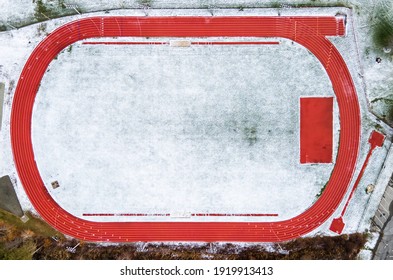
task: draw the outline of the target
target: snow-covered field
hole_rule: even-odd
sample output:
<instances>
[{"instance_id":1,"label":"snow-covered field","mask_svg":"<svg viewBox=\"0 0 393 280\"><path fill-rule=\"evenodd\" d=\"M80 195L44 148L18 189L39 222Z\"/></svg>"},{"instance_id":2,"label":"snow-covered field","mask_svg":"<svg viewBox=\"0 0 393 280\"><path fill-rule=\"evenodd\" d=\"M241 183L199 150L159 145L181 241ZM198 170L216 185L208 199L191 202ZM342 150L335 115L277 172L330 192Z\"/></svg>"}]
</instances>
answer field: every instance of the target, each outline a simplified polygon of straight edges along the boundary
<instances>
[{"instance_id":1,"label":"snow-covered field","mask_svg":"<svg viewBox=\"0 0 393 280\"><path fill-rule=\"evenodd\" d=\"M73 44L72 49L65 49L50 66L43 80L37 96L33 119L33 142L37 164L48 190L63 208L80 217L85 213L172 213L181 211L195 213L277 213L279 217L193 217L185 220L266 221L286 219L301 213L314 202L318 193L328 180L334 164L314 165L299 165L299 96L334 96L331 85L321 65L307 50L286 40L279 40L280 45L246 46L193 46L189 48L174 48L167 46L115 46ZM84 15L47 22L19 29L0 33L0 76L6 87L3 122L0 138L0 176L10 174L15 180L19 196L25 209L32 208L20 184L13 164L9 135L10 108L15 83L25 62L32 50L45 35L56 27ZM282 10L282 14L335 15L338 11L348 14L347 37L331 39L347 62L357 88L362 110L362 145L358 166L359 170L368 150L367 139L376 122L367 111L367 100L361 80L351 16L346 8L289 10ZM367 229L384 190L378 187L371 197L364 192L364 187L377 180L390 144L387 140L383 148L376 150L347 212L345 233ZM217 15L277 15L277 9L256 9L241 12L237 10L216 10ZM208 10L149 10L150 15L180 14L210 15ZM336 103L334 109L334 153L338 145L339 119ZM101 220L140 220L140 217L88 217ZM144 15L142 10L111 11L111 14ZM330 219L315 232L329 233ZM143 220L177 220L166 217L142 217ZM62 187L53 190L50 183L57 179Z\"/></svg>"},{"instance_id":2,"label":"snow-covered field","mask_svg":"<svg viewBox=\"0 0 393 280\"><path fill-rule=\"evenodd\" d=\"M301 213L313 203L318 192L328 181L333 165L299 165L299 96L334 96L328 78L320 64L303 48L288 41L281 40L279 45L253 46L193 46L189 48L176 48L168 46L119 46L75 44L70 52L66 51L53 62L43 80L38 95L33 116L33 142L37 163L48 189L59 204L72 213L169 213L180 211L195 213L277 213L282 220ZM50 181L58 180L61 187L52 191ZM303 76L295 75L305 69L310 68ZM292 195L297 192L297 199Z\"/></svg>"}]
</instances>

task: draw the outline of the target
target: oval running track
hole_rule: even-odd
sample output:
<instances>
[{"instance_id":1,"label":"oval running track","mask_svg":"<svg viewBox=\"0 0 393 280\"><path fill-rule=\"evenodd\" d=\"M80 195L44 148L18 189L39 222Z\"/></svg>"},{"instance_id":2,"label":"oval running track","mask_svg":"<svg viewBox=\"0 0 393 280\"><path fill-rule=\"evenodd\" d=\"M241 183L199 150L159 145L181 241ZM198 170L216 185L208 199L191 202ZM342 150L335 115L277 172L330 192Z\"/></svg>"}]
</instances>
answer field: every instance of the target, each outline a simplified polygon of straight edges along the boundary
<instances>
[{"instance_id":1,"label":"oval running track","mask_svg":"<svg viewBox=\"0 0 393 280\"><path fill-rule=\"evenodd\" d=\"M354 172L359 151L360 131L360 111L357 95L351 76L343 59L338 51L325 36L342 36L345 32L345 23L343 18L335 17L147 17L112 16L108 17L92 17L80 19L66 24L53 31L35 48L25 65L19 79L13 100L11 118L11 140L14 159L21 182L30 200L37 211L49 224L63 233L80 239L92 241L130 242L139 241L205 241L270 242L283 241L299 237L317 228L329 218L338 207L348 188ZM326 188L321 197L309 208L301 214L288 220L272 222L92 222L74 216L60 207L49 194L43 182L34 158L31 134L31 124L34 101L42 78L49 64L59 52L69 45L83 39L102 37L128 37L142 37L279 37L292 40L304 46L316 56L324 67L331 81L338 104L340 116L340 141L335 166Z\"/></svg>"}]
</instances>

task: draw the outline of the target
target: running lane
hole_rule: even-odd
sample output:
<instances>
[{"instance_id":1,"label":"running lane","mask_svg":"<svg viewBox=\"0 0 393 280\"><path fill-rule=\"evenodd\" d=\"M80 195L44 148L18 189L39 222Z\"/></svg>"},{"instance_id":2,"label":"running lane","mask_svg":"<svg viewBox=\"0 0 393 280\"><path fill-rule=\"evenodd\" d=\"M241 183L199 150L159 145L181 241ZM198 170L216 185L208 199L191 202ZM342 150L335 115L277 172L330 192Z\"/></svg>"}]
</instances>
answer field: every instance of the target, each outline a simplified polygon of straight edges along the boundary
<instances>
[{"instance_id":1,"label":"running lane","mask_svg":"<svg viewBox=\"0 0 393 280\"><path fill-rule=\"evenodd\" d=\"M336 48L325 36L337 36L344 35L345 24L343 18L329 17L137 17L118 16L114 17L90 17L71 22L62 26L51 33L37 46L30 56L20 76L13 100L11 119L11 140L15 164L21 181L28 196L38 213L50 224L63 233L83 240L123 242L142 241L230 241L253 242L270 242L288 240L301 236L315 229L328 219L339 205L347 190L354 172L358 155L360 135L360 113L358 99L352 79L344 61ZM31 124L34 101L42 78L49 64L59 52L69 45L83 39L102 37L128 37L144 37L278 37L290 39L304 46L314 54L325 68L333 87L340 112L340 144L333 172L325 190L320 198L311 207L301 214L288 220L273 222L94 222L76 217L62 209L52 198L45 187L35 162L31 136Z\"/></svg>"}]
</instances>

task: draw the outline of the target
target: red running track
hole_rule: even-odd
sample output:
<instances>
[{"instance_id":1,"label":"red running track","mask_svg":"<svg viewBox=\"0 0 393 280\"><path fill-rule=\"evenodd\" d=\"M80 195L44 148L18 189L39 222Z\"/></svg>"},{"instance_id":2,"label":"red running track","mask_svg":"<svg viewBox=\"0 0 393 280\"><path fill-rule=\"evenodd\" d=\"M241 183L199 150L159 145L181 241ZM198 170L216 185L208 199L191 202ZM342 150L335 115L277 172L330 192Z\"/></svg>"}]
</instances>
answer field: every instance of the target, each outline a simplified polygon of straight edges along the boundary
<instances>
[{"instance_id":1,"label":"red running track","mask_svg":"<svg viewBox=\"0 0 393 280\"><path fill-rule=\"evenodd\" d=\"M288 240L301 236L317 228L329 218L339 205L347 190L354 172L358 155L360 135L360 113L358 99L352 79L344 61L336 48L325 36L337 36L344 35L345 24L343 18L327 17L137 17L117 16L115 17L90 17L67 23L49 34L32 52L20 76L13 101L11 117L11 137L14 159L20 179L31 202L40 215L51 225L63 233L83 240L120 242L143 241L216 241L269 242ZM58 53L69 45L83 39L101 37L125 37L123 36L146 37L208 37L212 36L225 37L278 37L290 39L305 47L313 53L324 67L332 83L338 104L341 123L340 143L335 166L327 186L321 197L309 208L301 214L288 220L273 222L92 222L74 216L63 209L55 202L46 189L34 159L31 135L31 123L34 101L42 78L49 64Z\"/></svg>"}]
</instances>

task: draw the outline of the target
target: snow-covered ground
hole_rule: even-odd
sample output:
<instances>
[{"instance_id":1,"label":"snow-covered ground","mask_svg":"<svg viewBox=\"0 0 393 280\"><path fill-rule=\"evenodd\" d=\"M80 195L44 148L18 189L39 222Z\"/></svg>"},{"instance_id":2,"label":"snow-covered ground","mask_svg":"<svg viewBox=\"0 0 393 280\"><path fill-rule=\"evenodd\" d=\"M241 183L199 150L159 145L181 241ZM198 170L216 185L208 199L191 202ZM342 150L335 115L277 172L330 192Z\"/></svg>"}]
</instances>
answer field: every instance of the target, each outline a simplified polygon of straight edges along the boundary
<instances>
[{"instance_id":1,"label":"snow-covered ground","mask_svg":"<svg viewBox=\"0 0 393 280\"><path fill-rule=\"evenodd\" d=\"M79 216L85 213L170 213L180 211L207 213L278 213L277 218L226 217L202 219L239 220L281 220L298 214L310 206L328 179L333 165L299 165L299 96L333 96L330 83L323 69L313 56L301 47L286 40L280 40L279 46L194 46L190 48L172 48L168 46L106 46L74 44L70 50L64 50L50 66L39 91L33 117L33 140L37 163L49 191L62 207ZM0 34L0 76L6 87L3 122L0 138L0 175L10 174L14 178L19 196L25 209L32 208L20 184L13 164L9 135L10 105L19 74L28 56L45 34L68 21L88 15L81 15L47 22ZM367 111L367 104L358 57L358 51L353 31L352 23L359 24L359 19L352 20L349 10L341 8L322 9L281 9L281 15L335 15L338 11L348 14L347 37L331 39L347 62L357 88L362 110L363 132L358 171L368 151L367 138L377 122ZM390 144L387 140L383 148L376 150L345 216L346 233L369 228L370 222L384 190L378 187L371 196L365 194L364 187L371 183L375 183ZM278 9L214 10L216 15L277 15ZM181 14L211 15L209 10L148 10L149 15ZM338 146L339 116L335 114L334 127L335 132L334 143L335 153ZM119 10L109 14L144 15L144 10ZM329 220L313 233L329 234ZM49 184L57 179L62 186L54 191ZM366 39L358 34L357 38L360 44ZM136 217L122 217L128 220L136 220Z\"/></svg>"},{"instance_id":2,"label":"snow-covered ground","mask_svg":"<svg viewBox=\"0 0 393 280\"><path fill-rule=\"evenodd\" d=\"M37 163L48 189L61 206L74 214L91 213L169 213L180 211L195 213L278 213L280 221L301 213L313 203L318 192L328 181L333 165L299 165L299 96L334 96L329 80L322 67L303 47L281 39L279 45L253 46L195 46L188 48L176 48L168 46L119 46L75 44L70 52L66 51L53 62L43 80L38 95L33 116L33 142ZM52 190L50 183L57 179L62 187ZM308 69L307 73L300 76L296 74ZM244 220L244 216L230 219ZM293 199L296 191L298 199Z\"/></svg>"},{"instance_id":3,"label":"snow-covered ground","mask_svg":"<svg viewBox=\"0 0 393 280\"><path fill-rule=\"evenodd\" d=\"M54 11L58 14L76 13L75 7L79 13L83 13L100 11L118 9L134 9L138 8L147 9L179 9L183 8L204 9L237 8L237 9L248 8L264 8L274 6L280 6L281 1L273 0L189 0L185 1L171 0L97 0L93 1L89 0L41 0L42 5L48 12L44 15L41 14L42 9L38 10L38 1L30 0L0 0L0 23L7 24L5 23L16 24L21 23L26 24L27 20L36 21L38 16L39 18L51 17L52 11ZM368 0L349 0L344 1L326 0L315 0L307 2L311 5L333 5L337 3L346 5L357 4ZM305 2L304 0L292 0L283 2L283 4L301 4Z\"/></svg>"}]
</instances>

